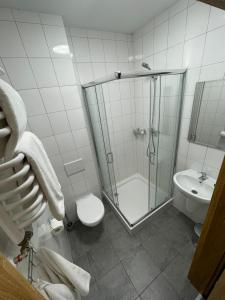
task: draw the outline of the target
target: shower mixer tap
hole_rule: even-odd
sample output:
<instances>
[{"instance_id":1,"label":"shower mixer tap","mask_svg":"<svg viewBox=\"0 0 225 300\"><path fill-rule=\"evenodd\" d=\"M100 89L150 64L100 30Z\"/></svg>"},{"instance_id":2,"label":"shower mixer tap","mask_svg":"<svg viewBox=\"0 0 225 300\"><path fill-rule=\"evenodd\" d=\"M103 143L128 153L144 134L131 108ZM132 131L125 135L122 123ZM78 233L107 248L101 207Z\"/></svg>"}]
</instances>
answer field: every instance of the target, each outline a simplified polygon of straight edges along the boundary
<instances>
[{"instance_id":1,"label":"shower mixer tap","mask_svg":"<svg viewBox=\"0 0 225 300\"><path fill-rule=\"evenodd\" d=\"M133 130L133 133L137 139L138 136L142 136L146 135L146 129L142 128L137 128Z\"/></svg>"}]
</instances>

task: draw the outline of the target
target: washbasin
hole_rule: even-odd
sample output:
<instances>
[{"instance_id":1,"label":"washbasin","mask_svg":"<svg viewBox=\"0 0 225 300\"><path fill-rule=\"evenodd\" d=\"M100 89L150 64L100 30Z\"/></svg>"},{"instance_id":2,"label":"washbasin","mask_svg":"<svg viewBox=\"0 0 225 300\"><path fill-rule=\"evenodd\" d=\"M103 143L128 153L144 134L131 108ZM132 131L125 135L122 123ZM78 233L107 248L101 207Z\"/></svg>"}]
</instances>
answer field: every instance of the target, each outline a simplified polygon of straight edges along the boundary
<instances>
[{"instance_id":1,"label":"washbasin","mask_svg":"<svg viewBox=\"0 0 225 300\"><path fill-rule=\"evenodd\" d=\"M173 178L174 182L174 183L177 187L185 196L198 201L205 204L209 203L211 199L216 181L211 176L210 178L207 174L207 179L206 179L202 181L199 179L201 177L201 173L197 171L191 169L187 169L189 170L182 171L175 174Z\"/></svg>"}]
</instances>

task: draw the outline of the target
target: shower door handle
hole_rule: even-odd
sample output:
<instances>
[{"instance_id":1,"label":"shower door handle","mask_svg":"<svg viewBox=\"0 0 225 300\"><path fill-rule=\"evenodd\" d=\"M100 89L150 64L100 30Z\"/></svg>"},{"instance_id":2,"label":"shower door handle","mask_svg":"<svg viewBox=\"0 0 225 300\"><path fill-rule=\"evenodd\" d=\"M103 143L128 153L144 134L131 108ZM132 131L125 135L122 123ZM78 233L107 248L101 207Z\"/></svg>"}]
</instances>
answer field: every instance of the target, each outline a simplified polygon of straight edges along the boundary
<instances>
[{"instance_id":1,"label":"shower door handle","mask_svg":"<svg viewBox=\"0 0 225 300\"><path fill-rule=\"evenodd\" d=\"M107 163L108 163L112 164L113 162L113 154L114 153L110 152L106 154Z\"/></svg>"}]
</instances>

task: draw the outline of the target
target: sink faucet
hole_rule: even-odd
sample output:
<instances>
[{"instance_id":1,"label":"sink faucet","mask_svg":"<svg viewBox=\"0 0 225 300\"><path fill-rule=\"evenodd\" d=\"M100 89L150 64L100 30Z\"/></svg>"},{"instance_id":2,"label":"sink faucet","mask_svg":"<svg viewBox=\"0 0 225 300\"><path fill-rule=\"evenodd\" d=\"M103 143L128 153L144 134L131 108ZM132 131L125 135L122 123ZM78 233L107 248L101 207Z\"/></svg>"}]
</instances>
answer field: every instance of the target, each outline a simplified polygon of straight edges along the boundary
<instances>
[{"instance_id":1,"label":"sink faucet","mask_svg":"<svg viewBox=\"0 0 225 300\"><path fill-rule=\"evenodd\" d=\"M199 182L201 183L207 179L208 179L206 172L201 172L200 171L201 175L199 178Z\"/></svg>"}]
</instances>

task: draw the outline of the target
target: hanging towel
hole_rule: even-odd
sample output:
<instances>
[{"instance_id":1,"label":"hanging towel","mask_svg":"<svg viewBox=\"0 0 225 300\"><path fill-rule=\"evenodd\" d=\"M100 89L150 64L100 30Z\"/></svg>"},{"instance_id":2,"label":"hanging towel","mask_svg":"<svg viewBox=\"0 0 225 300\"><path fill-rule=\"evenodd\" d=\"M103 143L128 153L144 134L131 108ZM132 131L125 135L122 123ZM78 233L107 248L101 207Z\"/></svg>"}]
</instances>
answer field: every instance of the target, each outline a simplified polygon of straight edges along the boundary
<instances>
[{"instance_id":1,"label":"hanging towel","mask_svg":"<svg viewBox=\"0 0 225 300\"><path fill-rule=\"evenodd\" d=\"M46 272L51 279L52 283L63 283L69 287L73 291L78 293L82 296L86 296L89 292L89 290L91 275L87 272L81 268L70 262L63 257L57 253L47 248L41 247L37 252L38 256L41 261ZM51 272L53 275L52 277Z\"/></svg>"},{"instance_id":2,"label":"hanging towel","mask_svg":"<svg viewBox=\"0 0 225 300\"><path fill-rule=\"evenodd\" d=\"M0 79L0 110L2 110L5 116L7 125L10 127L11 131L10 135L4 138L4 143L1 141L0 157L4 156L6 160L7 160L13 157L13 153L17 144L25 130L27 125L27 118L25 106L20 96L9 84L4 81ZM1 127L5 121L3 119L1 122ZM4 149L3 147L4 144Z\"/></svg>"},{"instance_id":3,"label":"hanging towel","mask_svg":"<svg viewBox=\"0 0 225 300\"><path fill-rule=\"evenodd\" d=\"M27 161L29 162L44 195L48 203L51 213L57 220L61 220L65 217L64 197L61 191L61 187L57 177L50 161L45 151L44 147L42 143L37 136L30 132L25 131L20 140L16 148L15 152L16 154L23 153L26 157Z\"/></svg>"},{"instance_id":4,"label":"hanging towel","mask_svg":"<svg viewBox=\"0 0 225 300\"><path fill-rule=\"evenodd\" d=\"M38 282L34 284L34 286L41 294L45 299L54 300L81 300L81 298L79 294L74 292L68 287L64 284L53 284L49 282L43 280L39 280Z\"/></svg>"}]
</instances>

